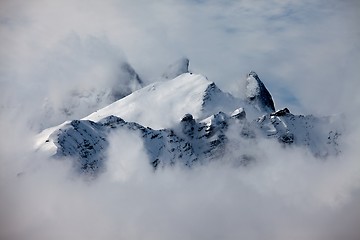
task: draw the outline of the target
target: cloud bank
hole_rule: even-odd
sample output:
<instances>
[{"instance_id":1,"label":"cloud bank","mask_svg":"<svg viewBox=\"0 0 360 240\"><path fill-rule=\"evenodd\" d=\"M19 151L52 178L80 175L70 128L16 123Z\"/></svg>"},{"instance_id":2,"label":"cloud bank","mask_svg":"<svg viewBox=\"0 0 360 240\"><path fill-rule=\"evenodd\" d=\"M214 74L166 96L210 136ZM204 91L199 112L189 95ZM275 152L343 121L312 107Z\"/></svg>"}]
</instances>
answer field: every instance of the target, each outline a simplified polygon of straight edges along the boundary
<instances>
[{"instance_id":1,"label":"cloud bank","mask_svg":"<svg viewBox=\"0 0 360 240\"><path fill-rule=\"evenodd\" d=\"M360 233L357 226L360 214L359 131L358 127L360 99L359 95L360 33L356 24L360 21L358 1L305 1L185 1L66 1L4 1L0 2L0 34L2 41L0 49L0 130L3 134L0 146L0 239L227 239L359 239ZM331 114L343 112L347 115L343 154L338 158L319 161L301 149L283 149L270 141L258 142L258 161L245 168L234 168L235 150L231 152L221 161L189 171L177 168L161 170L155 173L148 166L145 152L136 137L123 132L113 136L109 150L108 171L95 181L90 182L73 174L69 161L55 161L33 152L33 136L41 128L67 118L59 114L52 118L46 117L46 106L61 106L65 97L75 88L81 88L84 94L92 89L112 85L118 78L120 62L128 61L149 82L157 80L167 65L182 56L190 57L190 70L205 74L222 88L236 93L239 83L250 70L256 70L273 95L278 109L286 106L297 113ZM87 110L87 105L81 105L77 110L80 118Z\"/></svg>"},{"instance_id":2,"label":"cloud bank","mask_svg":"<svg viewBox=\"0 0 360 240\"><path fill-rule=\"evenodd\" d=\"M115 72L108 60L121 54L149 81L157 80L166 66L183 55L191 59L190 67L193 71L205 74L227 91L235 91L238 84L251 69L257 71L273 94L277 95L277 104L279 108L291 105L294 110L308 113L331 114L342 110L352 101L360 102L353 89L360 86L357 79L359 72L359 33L357 29L359 2L351 0L341 1L334 0L330 1L256 1L245 0L240 2L228 1L174 1L170 0L157 2L139 1L115 1L107 0L100 3L96 1L63 1L55 3L37 0L29 2L17 1L2 1L1 16L1 71L2 81L15 81L18 89L38 82L36 90L42 89L42 99L49 90L48 79L56 79L58 72L46 72L46 69L58 69L59 52L68 51L68 60L83 59L80 44L90 38L103 40L103 48L97 47L103 57L89 60L109 70L96 73L103 76L102 81ZM80 43L68 42L75 36L80 39ZM82 80L89 77L81 70ZM70 76L71 81L81 81L74 76Z\"/></svg>"},{"instance_id":3,"label":"cloud bank","mask_svg":"<svg viewBox=\"0 0 360 240\"><path fill-rule=\"evenodd\" d=\"M2 167L1 178L1 239L8 239L183 239L257 239L261 238L274 239L358 239L360 232L356 225L359 221L360 180L359 165L357 158L359 141L351 141L341 159L336 158L320 161L301 148L284 149L275 142L267 140L258 142L257 160L246 167L235 167L236 152L226 155L219 161L190 170L176 167L152 171L138 136L122 131L113 135L109 151L109 159L106 164L108 170L95 180L82 179L71 170L70 161L50 161L39 154L29 153L24 157L24 148L19 155L9 150L15 148L7 143L1 151ZM22 174L16 175L21 168Z\"/></svg>"}]
</instances>

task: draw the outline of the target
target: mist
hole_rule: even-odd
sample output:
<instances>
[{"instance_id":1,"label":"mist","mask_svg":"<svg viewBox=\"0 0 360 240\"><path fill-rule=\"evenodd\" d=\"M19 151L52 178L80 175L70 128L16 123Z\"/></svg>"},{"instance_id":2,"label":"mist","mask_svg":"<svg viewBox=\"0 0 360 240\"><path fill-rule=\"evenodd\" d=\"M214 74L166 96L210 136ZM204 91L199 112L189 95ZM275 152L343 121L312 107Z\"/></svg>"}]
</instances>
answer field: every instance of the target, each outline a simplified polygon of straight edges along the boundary
<instances>
[{"instance_id":1,"label":"mist","mask_svg":"<svg viewBox=\"0 0 360 240\"><path fill-rule=\"evenodd\" d=\"M359 94L360 36L357 24L360 20L359 1L229 1L136 1L39 1L4 0L0 2L0 116L0 235L1 239L199 239L359 239L360 205L359 116L360 98ZM310 152L300 147L284 148L272 140L263 140L244 144L246 151L256 155L256 160L245 167L237 165L242 150L234 146L220 159L209 164L188 169L176 166L153 171L138 135L124 131L116 132L111 136L105 170L95 181L79 175L73 170L72 159L55 160L34 151L34 137L42 129L73 119L80 118L110 103L109 91L116 86L124 86L120 65L128 61L147 83L159 80L167 65L182 56L190 57L190 70L205 75L226 91L238 94L241 82L250 70L255 70L273 95L277 109L288 107L293 113L323 115L344 114L345 131L341 137L341 154L324 160L315 158ZM71 115L63 111L63 106L74 106ZM71 99L74 93L81 98Z\"/></svg>"},{"instance_id":2,"label":"mist","mask_svg":"<svg viewBox=\"0 0 360 240\"><path fill-rule=\"evenodd\" d=\"M359 140L350 138L341 157L329 158L325 161L316 158L304 149L299 147L285 149L274 140L256 141L257 159L246 166L236 166L236 161L241 153L234 150L220 159L207 165L195 167L191 169L176 166L153 171L138 135L122 130L112 134L105 170L95 181L80 176L72 168L71 160L51 160L21 147L21 154L14 153L15 146L2 143L1 156L1 187L1 239L8 239L185 239L236 239L240 238L253 239L265 238L270 239L358 239L360 232L356 225L359 221L360 183L359 165L357 157Z\"/></svg>"}]
</instances>

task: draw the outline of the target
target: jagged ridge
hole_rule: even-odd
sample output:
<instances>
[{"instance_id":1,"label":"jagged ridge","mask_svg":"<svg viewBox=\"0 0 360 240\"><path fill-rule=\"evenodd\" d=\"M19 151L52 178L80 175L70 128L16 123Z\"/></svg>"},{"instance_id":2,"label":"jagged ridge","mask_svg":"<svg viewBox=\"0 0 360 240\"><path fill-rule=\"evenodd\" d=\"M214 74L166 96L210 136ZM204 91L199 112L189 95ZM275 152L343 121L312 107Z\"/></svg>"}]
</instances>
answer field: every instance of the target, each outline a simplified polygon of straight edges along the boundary
<instances>
[{"instance_id":1,"label":"jagged ridge","mask_svg":"<svg viewBox=\"0 0 360 240\"><path fill-rule=\"evenodd\" d=\"M275 139L285 146L295 146L306 147L314 155L322 158L340 153L339 140L342 130L335 119L328 117L319 118L312 116L294 115L286 108L275 113L271 95L255 73L251 72L249 76L251 86L247 89L253 91L247 97L252 102L243 101L221 91L216 85L200 75L189 73L183 74L170 81L152 84L107 107L96 112L81 120L76 120L65 123L56 128L47 130L40 134L38 149L54 149L56 157L71 157L75 159L77 170L96 174L104 168L104 163L109 142L109 134L116 132L116 129L124 129L136 133L142 141L148 156L149 163L155 168L178 164L189 167L222 158L230 145L243 150L237 154L241 165L245 165L255 157L246 151L247 147L257 148L255 139L262 138ZM154 122L161 126L156 128L151 126ZM241 145L247 141L255 141L248 145ZM253 118L254 114L261 117ZM234 138L241 141L233 142Z\"/></svg>"},{"instance_id":2,"label":"jagged ridge","mask_svg":"<svg viewBox=\"0 0 360 240\"><path fill-rule=\"evenodd\" d=\"M119 129L124 129L137 133L142 141L149 158L149 162L155 168L170 165L179 164L190 167L196 164L202 164L222 157L225 153L228 141L227 132L229 128L236 129L235 133L231 132L240 138L251 139L258 137L274 138L284 145L291 145L307 147L316 157L325 157L340 154L338 139L340 134L328 118L317 118L313 116L292 115L287 109L271 114L267 114L256 120L249 122L243 109L237 109L230 115L220 112L198 123L191 114L186 114L181 120L178 126L172 129L164 129L156 130L131 122L127 122L117 116L109 116L98 122L86 120L74 120L53 133L45 144L54 143L57 148L56 157L70 156L76 159L76 165L79 170L92 173L97 173L103 169L107 148L109 144L108 139L109 134ZM253 157L245 155L241 156L244 161Z\"/></svg>"}]
</instances>

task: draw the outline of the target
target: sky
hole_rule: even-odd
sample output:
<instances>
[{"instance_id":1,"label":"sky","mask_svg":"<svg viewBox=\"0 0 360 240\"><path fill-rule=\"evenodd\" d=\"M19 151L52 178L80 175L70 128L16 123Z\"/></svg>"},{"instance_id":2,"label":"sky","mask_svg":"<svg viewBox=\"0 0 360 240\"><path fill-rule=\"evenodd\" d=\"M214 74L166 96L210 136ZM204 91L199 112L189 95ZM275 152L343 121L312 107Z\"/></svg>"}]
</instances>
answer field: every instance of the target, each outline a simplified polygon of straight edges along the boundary
<instances>
[{"instance_id":1,"label":"sky","mask_svg":"<svg viewBox=\"0 0 360 240\"><path fill-rule=\"evenodd\" d=\"M144 0L68 0L58 1L36 0L0 0L0 129L2 133L0 153L0 233L1 239L204 239L290 239L359 239L360 233L356 226L360 215L360 188L358 150L360 130L358 126L360 101L360 67L360 2L356 0L244 0L240 1L190 0L177 1L173 0L148 1ZM205 75L222 89L238 95L241 84L251 70L256 71L272 95L277 109L288 107L293 113L321 115L344 114L348 131L344 136L344 156L322 163L300 150L284 150L266 141L259 143L261 161L248 169L234 169L225 164L220 166L216 164L190 172L175 169L153 174L141 160L146 158L135 136L125 137L124 133L114 137L109 153L109 171L95 183L89 183L72 175L66 162L52 162L39 153L33 153L32 139L39 130L63 122L67 117L59 111L72 93L78 91L83 101L72 103L79 119L99 107L96 96L115 84L121 73L118 66L128 61L146 83L158 81L167 66L181 57L190 58L190 71ZM27 173L21 178L15 176L25 169ZM121 154L122 161L116 161Z\"/></svg>"}]
</instances>

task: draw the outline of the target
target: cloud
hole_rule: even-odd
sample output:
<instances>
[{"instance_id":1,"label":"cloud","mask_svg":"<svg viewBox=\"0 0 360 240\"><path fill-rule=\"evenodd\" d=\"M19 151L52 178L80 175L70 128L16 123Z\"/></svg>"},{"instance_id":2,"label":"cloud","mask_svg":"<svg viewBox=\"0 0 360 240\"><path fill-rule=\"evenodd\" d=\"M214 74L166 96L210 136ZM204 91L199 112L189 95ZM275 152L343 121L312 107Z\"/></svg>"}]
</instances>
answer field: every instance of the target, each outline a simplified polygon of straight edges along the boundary
<instances>
[{"instance_id":1,"label":"cloud","mask_svg":"<svg viewBox=\"0 0 360 240\"><path fill-rule=\"evenodd\" d=\"M357 94L360 58L358 1L249 1L136 1L36 1L5 0L0 3L0 33L2 41L0 49L0 130L3 136L0 147L0 239L7 239L184 239L262 239L358 239L360 234L356 225L359 221L360 211L358 147L360 98ZM37 129L28 127L41 121L50 126L55 120L42 115L46 99L56 106L61 106L64 97L78 86L86 92L95 87L112 85L118 73L117 63L127 59L148 81L156 81L165 67L180 56L190 57L190 70L205 74L222 88L236 92L235 88L250 70L255 70L271 92L278 108L288 106L297 113L332 114L342 112L347 116L343 152L340 158L319 161L301 149L284 149L268 141L259 142L259 160L245 168L235 168L230 164L215 163L189 171L175 167L152 172L137 137L122 132L112 138L109 152L108 171L95 181L91 182L73 175L69 161L53 161L32 150L32 140ZM222 162L231 163L237 156L237 151L231 151ZM81 107L78 114L83 114L86 109Z\"/></svg>"},{"instance_id":2,"label":"cloud","mask_svg":"<svg viewBox=\"0 0 360 240\"><path fill-rule=\"evenodd\" d=\"M110 158L107 163L108 171L92 182L72 175L71 166L67 161L51 161L33 153L28 155L22 167L27 166L25 173L19 176L2 173L0 210L1 209L1 239L62 239L66 238L87 239L185 239L231 239L236 238L257 239L261 238L274 239L357 239L360 235L356 224L359 220L359 189L360 185L359 164L356 158L358 141L351 143L351 151L346 152L341 159L330 159L322 162L300 149L285 149L270 140L258 142L260 151L258 160L247 167L235 167L229 163L234 159L216 162L190 170L176 167L152 171L137 137L122 131L113 137L109 153ZM17 163L5 158L2 149L1 164L13 165ZM14 156L12 151L8 156Z\"/></svg>"},{"instance_id":3,"label":"cloud","mask_svg":"<svg viewBox=\"0 0 360 240\"><path fill-rule=\"evenodd\" d=\"M128 72L123 69L126 59L121 50L112 44L104 37L96 37L90 36L83 38L74 33L70 33L65 39L61 39L54 47L45 52L39 53L36 55L39 59L33 63L27 64L20 62L16 70L6 70L2 79L3 94L2 98L3 100L2 105L4 108L11 107L18 107L22 108L24 117L29 117L29 119L36 128L43 128L50 127L63 122L69 119L81 118L111 103L115 100L114 94L124 92L128 93L133 90L131 84L136 85L135 83L131 83L132 79Z\"/></svg>"},{"instance_id":4,"label":"cloud","mask_svg":"<svg viewBox=\"0 0 360 240\"><path fill-rule=\"evenodd\" d=\"M191 59L190 67L193 71L205 74L226 90L233 91L237 81L243 80L243 76L251 70L257 71L275 97L279 108L290 105L287 100L292 98L296 100L290 107L297 111L316 112L320 114L330 114L341 111L350 104L354 90L358 84L359 46L358 41L360 34L356 27L359 18L357 1L281 1L259 1L255 4L248 0L236 2L232 1L221 2L211 1L174 1L170 0L158 2L138 1L109 1L93 1L63 1L56 3L45 1L34 1L30 3L19 1L6 1L2 3L1 34L4 40L1 48L3 67L2 75L12 79L20 72L25 72L16 82L23 85L28 74L25 69L43 64L39 58L51 52L70 35L76 35L81 39L86 39L90 36L101 38L105 36L109 44L123 50L131 63L148 79L157 80L166 66L181 56L187 56ZM327 95L319 99L319 92ZM73 57L80 53L75 51ZM357 97L354 103L359 104ZM339 94L345 92L352 94Z\"/></svg>"},{"instance_id":5,"label":"cloud","mask_svg":"<svg viewBox=\"0 0 360 240\"><path fill-rule=\"evenodd\" d=\"M125 182L132 181L137 178L146 179L153 173L150 165L151 164L147 165L150 161L144 148L141 137L136 134L132 132L123 129L115 131L111 136L109 140L110 144L107 156L108 160L105 173L105 178L109 178L116 182Z\"/></svg>"}]
</instances>

